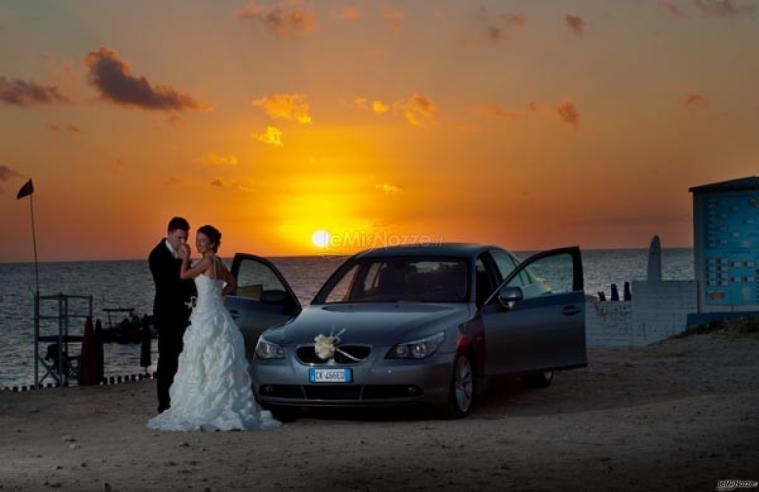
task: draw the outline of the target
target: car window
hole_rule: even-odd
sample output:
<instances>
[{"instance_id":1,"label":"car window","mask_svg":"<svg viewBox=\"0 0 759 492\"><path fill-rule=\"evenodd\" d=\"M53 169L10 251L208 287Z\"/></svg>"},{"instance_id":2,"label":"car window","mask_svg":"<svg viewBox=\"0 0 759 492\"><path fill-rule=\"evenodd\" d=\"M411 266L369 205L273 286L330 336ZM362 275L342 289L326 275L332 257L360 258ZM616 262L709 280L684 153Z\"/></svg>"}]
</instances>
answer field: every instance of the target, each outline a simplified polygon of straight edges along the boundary
<instances>
[{"instance_id":1,"label":"car window","mask_svg":"<svg viewBox=\"0 0 759 492\"><path fill-rule=\"evenodd\" d=\"M355 279L358 272L358 266L354 265L339 281L332 290L327 298L326 302L330 303L339 302L345 302L348 298L349 291L354 282Z\"/></svg>"},{"instance_id":2,"label":"car window","mask_svg":"<svg viewBox=\"0 0 759 492\"><path fill-rule=\"evenodd\" d=\"M515 276L507 285L512 286L518 286L522 288L524 298L538 297L543 295L569 292L573 291L573 257L567 253L540 258L523 267L519 275Z\"/></svg>"},{"instance_id":3,"label":"car window","mask_svg":"<svg viewBox=\"0 0 759 492\"><path fill-rule=\"evenodd\" d=\"M237 275L237 279L238 287L236 292L236 296L259 300L263 291L272 291L270 290L286 291L285 287L269 266L261 262L254 259L243 259L240 264Z\"/></svg>"},{"instance_id":4,"label":"car window","mask_svg":"<svg viewBox=\"0 0 759 492\"><path fill-rule=\"evenodd\" d=\"M492 270L489 263L486 258L486 253L481 253L478 257L475 263L475 285L476 303L478 307L482 306L484 302L497 286L496 275Z\"/></svg>"},{"instance_id":5,"label":"car window","mask_svg":"<svg viewBox=\"0 0 759 492\"><path fill-rule=\"evenodd\" d=\"M506 278L514 269L516 265L514 261L508 254L501 250L491 249L489 252L495 263L497 268L500 275L499 282Z\"/></svg>"},{"instance_id":6,"label":"car window","mask_svg":"<svg viewBox=\"0 0 759 492\"><path fill-rule=\"evenodd\" d=\"M359 260L344 274L339 279L329 291L318 296L326 303L345 302L466 302L468 282L466 260L462 258L449 259L445 258L390 257L388 258L367 258Z\"/></svg>"},{"instance_id":7,"label":"car window","mask_svg":"<svg viewBox=\"0 0 759 492\"><path fill-rule=\"evenodd\" d=\"M379 279L379 273L382 263L376 262L370 265L366 272L363 282L363 291L368 292L377 288Z\"/></svg>"}]
</instances>

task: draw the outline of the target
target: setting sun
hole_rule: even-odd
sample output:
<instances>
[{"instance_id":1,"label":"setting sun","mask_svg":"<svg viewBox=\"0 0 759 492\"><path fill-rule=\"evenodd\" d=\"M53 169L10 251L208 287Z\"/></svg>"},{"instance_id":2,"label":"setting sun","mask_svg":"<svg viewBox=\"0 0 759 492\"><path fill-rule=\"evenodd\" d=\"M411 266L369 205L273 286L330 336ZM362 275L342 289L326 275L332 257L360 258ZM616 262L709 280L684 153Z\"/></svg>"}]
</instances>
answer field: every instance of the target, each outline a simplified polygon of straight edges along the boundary
<instances>
[{"instance_id":1,"label":"setting sun","mask_svg":"<svg viewBox=\"0 0 759 492\"><path fill-rule=\"evenodd\" d=\"M312 240L313 244L319 248L324 248L328 246L330 241L330 235L328 231L322 230L316 230L312 235Z\"/></svg>"}]
</instances>

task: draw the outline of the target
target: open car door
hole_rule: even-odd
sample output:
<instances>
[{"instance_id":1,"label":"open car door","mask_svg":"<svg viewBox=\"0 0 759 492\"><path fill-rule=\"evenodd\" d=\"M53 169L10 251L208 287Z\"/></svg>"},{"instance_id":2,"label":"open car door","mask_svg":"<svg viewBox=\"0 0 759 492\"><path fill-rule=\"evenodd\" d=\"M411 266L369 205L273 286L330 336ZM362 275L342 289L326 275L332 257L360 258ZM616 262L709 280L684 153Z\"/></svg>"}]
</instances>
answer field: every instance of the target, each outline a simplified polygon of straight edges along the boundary
<instances>
[{"instance_id":1,"label":"open car door","mask_svg":"<svg viewBox=\"0 0 759 492\"><path fill-rule=\"evenodd\" d=\"M484 333L486 352L485 371L489 374L506 374L587 366L585 331L585 301L581 255L578 247L568 247L541 252L530 257L518 265L489 297L481 309L481 321Z\"/></svg>"},{"instance_id":2,"label":"open car door","mask_svg":"<svg viewBox=\"0 0 759 492\"><path fill-rule=\"evenodd\" d=\"M302 311L300 303L288 284L277 268L267 259L253 255L237 253L234 258L231 271L237 281L237 292L226 297L225 306L235 320L244 336L247 355L252 358L258 338L264 330L292 319Z\"/></svg>"}]
</instances>

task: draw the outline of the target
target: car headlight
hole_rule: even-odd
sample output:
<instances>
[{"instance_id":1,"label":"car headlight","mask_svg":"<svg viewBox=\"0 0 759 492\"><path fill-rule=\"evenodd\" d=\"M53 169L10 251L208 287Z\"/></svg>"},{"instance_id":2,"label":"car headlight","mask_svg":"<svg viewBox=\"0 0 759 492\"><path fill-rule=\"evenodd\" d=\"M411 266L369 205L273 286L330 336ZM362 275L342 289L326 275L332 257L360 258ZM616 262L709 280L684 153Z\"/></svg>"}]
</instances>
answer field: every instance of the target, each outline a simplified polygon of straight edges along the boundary
<instances>
[{"instance_id":1,"label":"car headlight","mask_svg":"<svg viewBox=\"0 0 759 492\"><path fill-rule=\"evenodd\" d=\"M386 358L401 359L421 359L432 356L446 338L444 332L440 332L431 336L421 339L396 345L388 352Z\"/></svg>"},{"instance_id":2,"label":"car headlight","mask_svg":"<svg viewBox=\"0 0 759 492\"><path fill-rule=\"evenodd\" d=\"M255 357L261 359L280 359L285 357L284 349L279 345L269 341L262 337L260 337L255 348Z\"/></svg>"}]
</instances>

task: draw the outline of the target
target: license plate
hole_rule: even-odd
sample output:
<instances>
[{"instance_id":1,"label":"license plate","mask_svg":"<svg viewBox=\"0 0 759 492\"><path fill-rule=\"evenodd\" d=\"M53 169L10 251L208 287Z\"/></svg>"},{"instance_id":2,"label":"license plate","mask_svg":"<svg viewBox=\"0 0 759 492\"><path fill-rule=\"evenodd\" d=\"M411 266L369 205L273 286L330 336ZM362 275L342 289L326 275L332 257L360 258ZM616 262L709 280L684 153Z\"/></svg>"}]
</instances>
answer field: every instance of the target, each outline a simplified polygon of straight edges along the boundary
<instances>
[{"instance_id":1,"label":"license plate","mask_svg":"<svg viewBox=\"0 0 759 492\"><path fill-rule=\"evenodd\" d=\"M351 369L335 369L309 368L309 380L313 383L352 383L352 373Z\"/></svg>"}]
</instances>

